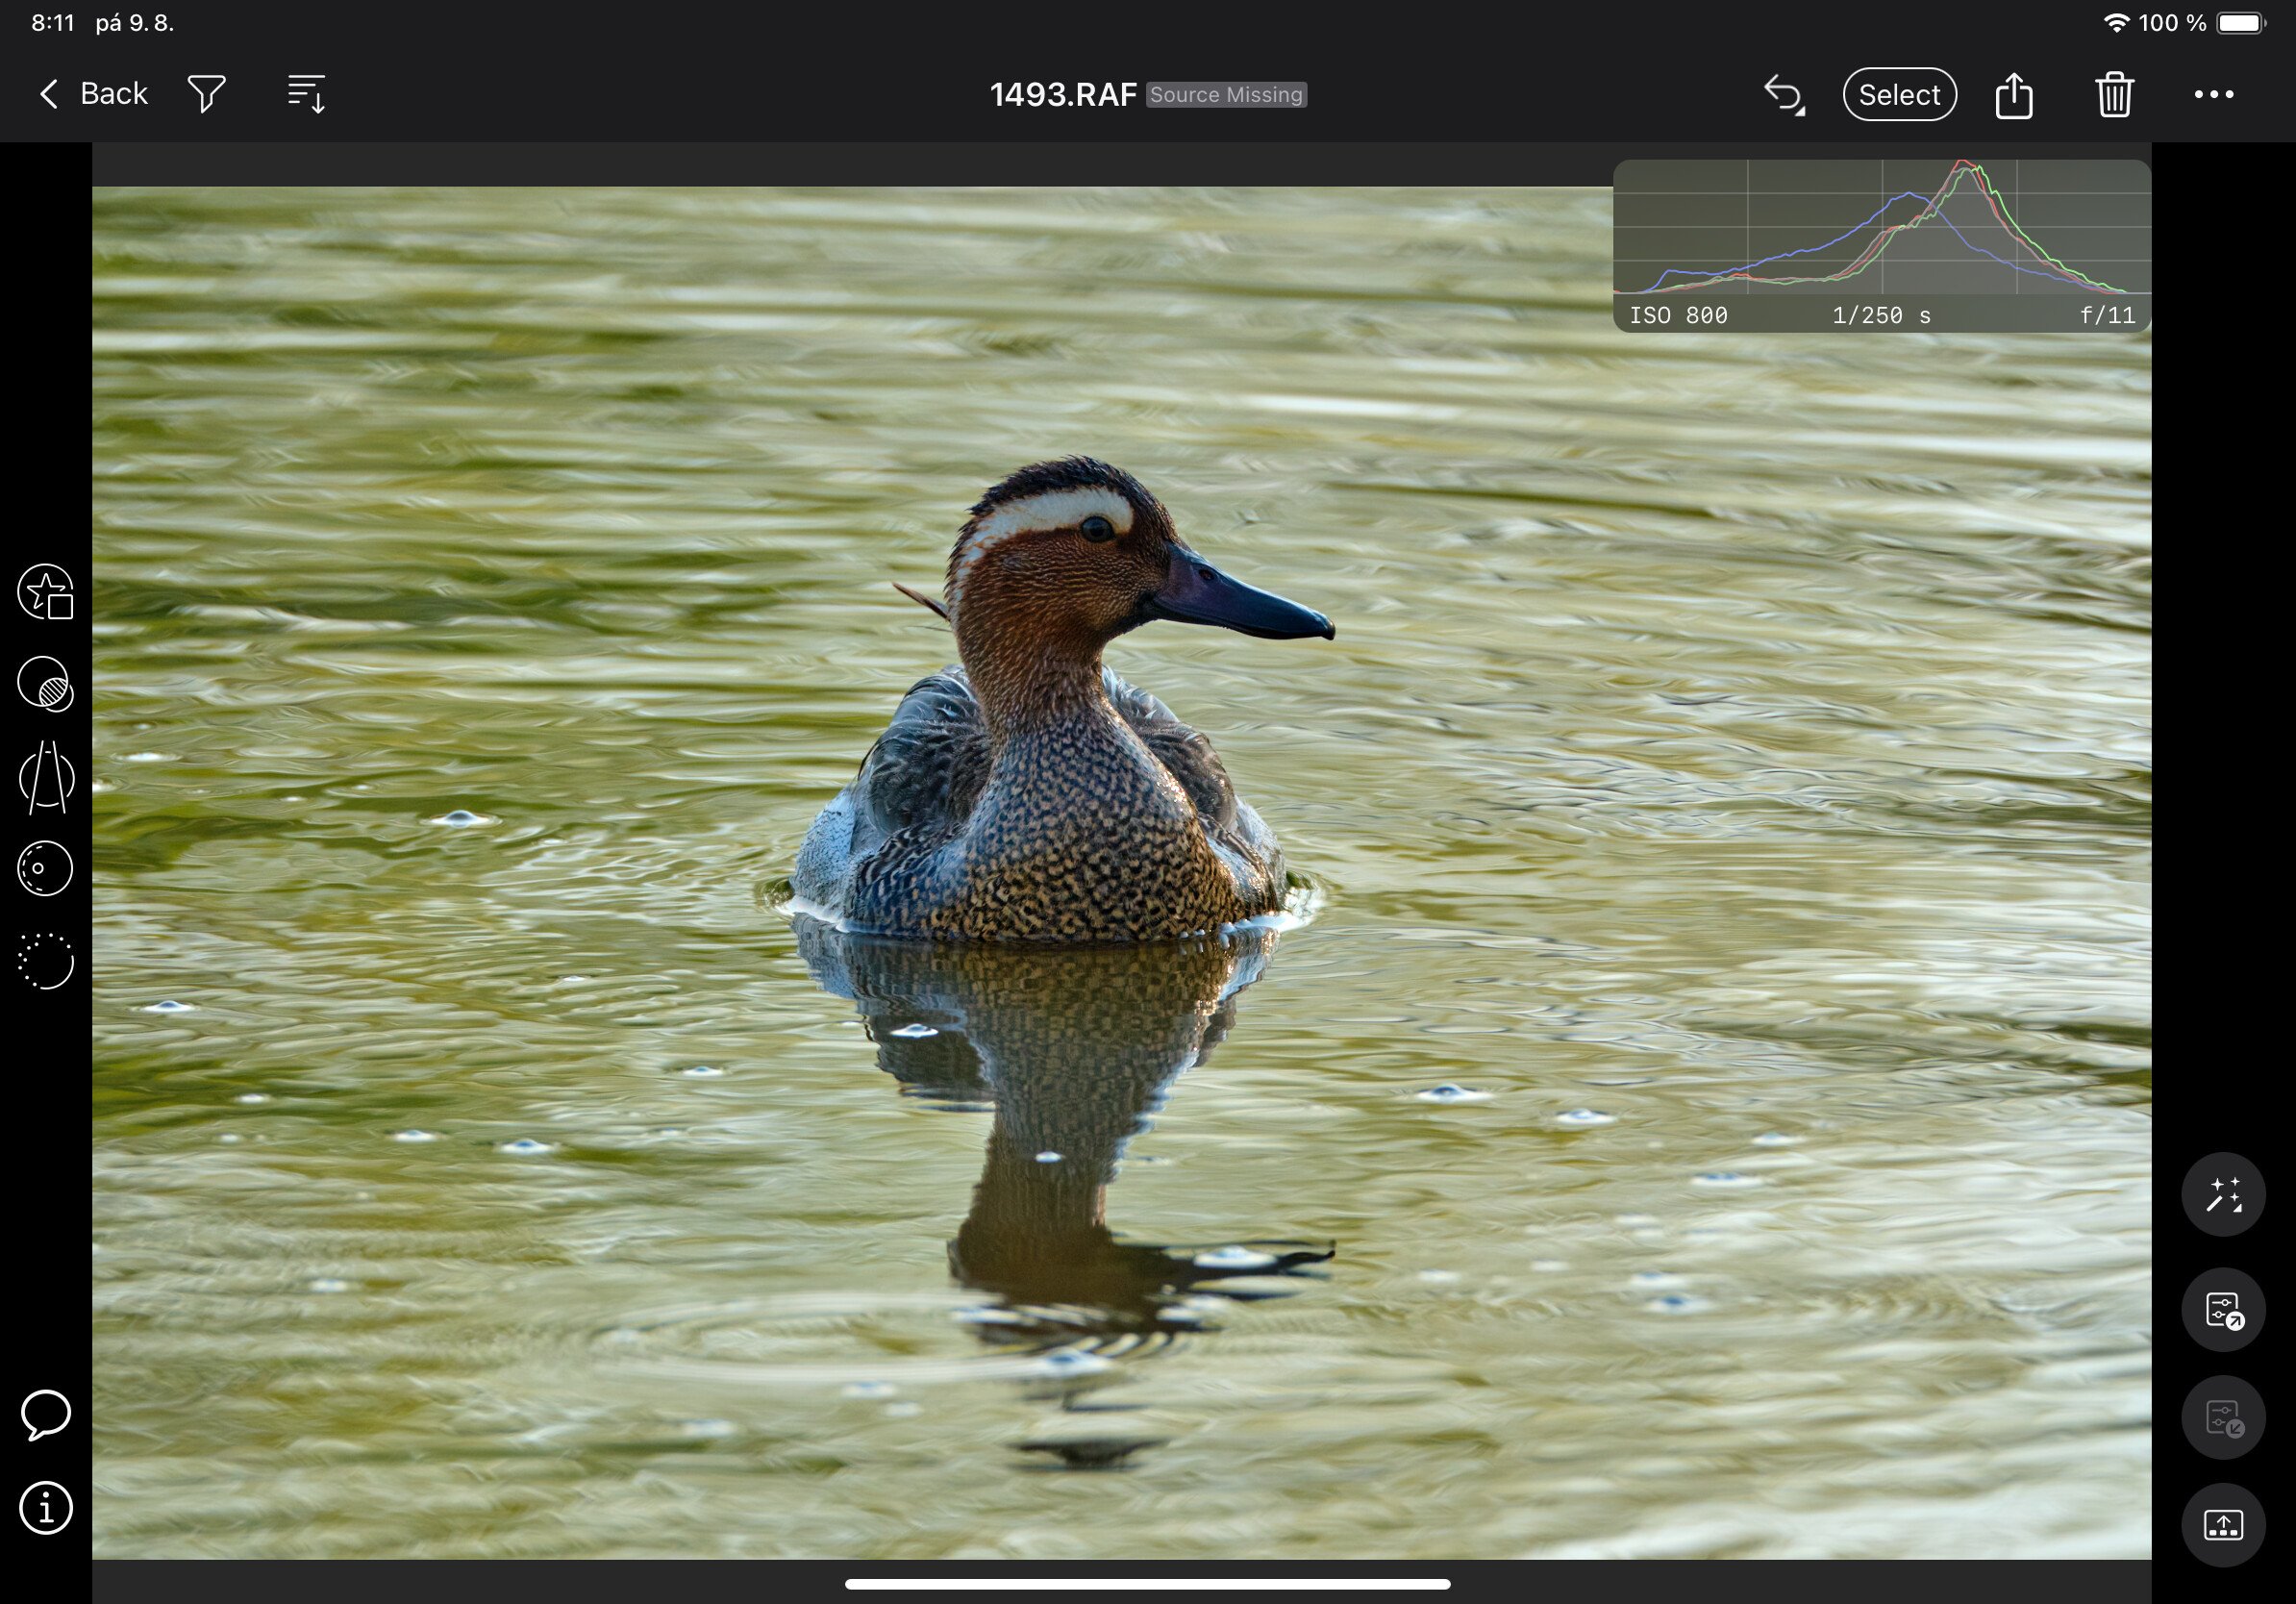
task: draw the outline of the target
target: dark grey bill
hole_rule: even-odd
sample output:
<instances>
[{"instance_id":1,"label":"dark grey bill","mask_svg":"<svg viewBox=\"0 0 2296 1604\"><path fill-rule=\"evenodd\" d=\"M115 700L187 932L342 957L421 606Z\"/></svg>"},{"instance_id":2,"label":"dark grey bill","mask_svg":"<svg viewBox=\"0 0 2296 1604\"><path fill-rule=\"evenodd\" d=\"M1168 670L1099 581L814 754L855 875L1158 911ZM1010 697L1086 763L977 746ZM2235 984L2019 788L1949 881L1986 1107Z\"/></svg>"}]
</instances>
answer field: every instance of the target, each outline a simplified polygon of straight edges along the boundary
<instances>
[{"instance_id":1,"label":"dark grey bill","mask_svg":"<svg viewBox=\"0 0 2296 1604\"><path fill-rule=\"evenodd\" d=\"M1233 579L1183 548L1174 553L1165 584L1142 603L1142 618L1219 626L1262 639L1335 638L1335 628L1325 615L1269 592Z\"/></svg>"}]
</instances>

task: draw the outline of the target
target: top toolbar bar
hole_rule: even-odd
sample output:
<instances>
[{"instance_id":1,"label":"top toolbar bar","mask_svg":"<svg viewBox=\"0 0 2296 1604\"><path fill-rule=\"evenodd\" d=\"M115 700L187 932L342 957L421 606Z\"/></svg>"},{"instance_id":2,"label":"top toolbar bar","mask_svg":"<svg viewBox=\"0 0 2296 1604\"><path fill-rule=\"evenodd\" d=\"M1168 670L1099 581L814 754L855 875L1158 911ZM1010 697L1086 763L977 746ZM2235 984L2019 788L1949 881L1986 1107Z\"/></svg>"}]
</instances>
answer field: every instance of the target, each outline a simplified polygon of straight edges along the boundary
<instances>
[{"instance_id":1,"label":"top toolbar bar","mask_svg":"<svg viewBox=\"0 0 2296 1604\"><path fill-rule=\"evenodd\" d=\"M1117 139L1121 140L1837 140L1987 136L2059 140L2263 139L2286 137L2282 70L2296 25L2275 31L2268 13L2032 14L1947 4L1925 11L1921 27L1787 3L1750 15L1654 21L1578 13L1524 24L1531 48L1474 48L1452 28L1383 41L1374 65L1343 53L1345 41L1245 16L1183 36L1148 28L1122 46L1089 46L966 23L881 25L862 18L814 19L802 48L768 18L616 17L611 31L566 14L550 22L413 1L381 13L248 4L168 13L39 13L16 38L0 89L0 131L12 138L89 141Z\"/></svg>"}]
</instances>

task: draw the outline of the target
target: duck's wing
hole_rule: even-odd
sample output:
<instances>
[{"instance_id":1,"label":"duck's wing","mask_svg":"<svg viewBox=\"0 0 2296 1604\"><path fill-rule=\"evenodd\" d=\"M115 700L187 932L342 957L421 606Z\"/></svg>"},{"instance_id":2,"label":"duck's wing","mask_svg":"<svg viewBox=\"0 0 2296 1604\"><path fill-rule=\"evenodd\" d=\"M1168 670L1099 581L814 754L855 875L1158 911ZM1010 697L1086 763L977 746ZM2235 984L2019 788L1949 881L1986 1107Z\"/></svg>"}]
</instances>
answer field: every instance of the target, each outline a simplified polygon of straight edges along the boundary
<instances>
[{"instance_id":1,"label":"duck's wing","mask_svg":"<svg viewBox=\"0 0 2296 1604\"><path fill-rule=\"evenodd\" d=\"M955 834L971 815L987 778L989 744L983 714L961 666L953 665L917 683L905 694L890 722L863 759L855 780L820 814L800 851L794 879L798 894L834 907L841 906L848 876L893 836L906 831L929 841Z\"/></svg>"},{"instance_id":2,"label":"duck's wing","mask_svg":"<svg viewBox=\"0 0 2296 1604\"><path fill-rule=\"evenodd\" d=\"M984 715L962 666L953 665L917 683L904 697L887 727L864 758L856 781L857 827L878 840L904 830L955 831L970 816L986 783L989 766L989 741Z\"/></svg>"}]
</instances>

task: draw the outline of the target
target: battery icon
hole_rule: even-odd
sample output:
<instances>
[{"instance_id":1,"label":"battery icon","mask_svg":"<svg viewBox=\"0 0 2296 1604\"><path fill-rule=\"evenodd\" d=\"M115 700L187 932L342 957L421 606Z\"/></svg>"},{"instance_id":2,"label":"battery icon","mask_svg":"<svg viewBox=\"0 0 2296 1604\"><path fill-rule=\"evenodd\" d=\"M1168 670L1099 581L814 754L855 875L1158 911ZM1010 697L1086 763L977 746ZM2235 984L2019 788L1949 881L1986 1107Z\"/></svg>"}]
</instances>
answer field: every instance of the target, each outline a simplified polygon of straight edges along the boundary
<instances>
[{"instance_id":1,"label":"battery icon","mask_svg":"<svg viewBox=\"0 0 2296 1604\"><path fill-rule=\"evenodd\" d=\"M2266 20L2262 13L2255 12L2217 13L2215 27L2219 35L2259 35L2265 28Z\"/></svg>"}]
</instances>

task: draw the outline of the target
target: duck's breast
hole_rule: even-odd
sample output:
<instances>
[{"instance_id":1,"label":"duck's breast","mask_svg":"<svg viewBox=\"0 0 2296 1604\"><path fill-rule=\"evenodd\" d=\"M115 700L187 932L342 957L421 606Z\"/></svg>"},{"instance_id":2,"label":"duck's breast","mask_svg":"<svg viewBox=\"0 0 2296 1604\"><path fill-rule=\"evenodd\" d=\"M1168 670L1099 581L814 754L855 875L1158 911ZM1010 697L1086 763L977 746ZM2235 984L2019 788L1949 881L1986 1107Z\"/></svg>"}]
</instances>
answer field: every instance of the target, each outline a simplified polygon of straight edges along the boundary
<instances>
[{"instance_id":1,"label":"duck's breast","mask_svg":"<svg viewBox=\"0 0 2296 1604\"><path fill-rule=\"evenodd\" d=\"M1272 911L1281 901L1285 887L1285 867L1280 844L1260 815L1238 796L1210 739L1178 718L1160 699L1128 684L1110 670L1103 676L1112 704L1191 799L1210 845L1236 879L1239 897L1256 912Z\"/></svg>"}]
</instances>

